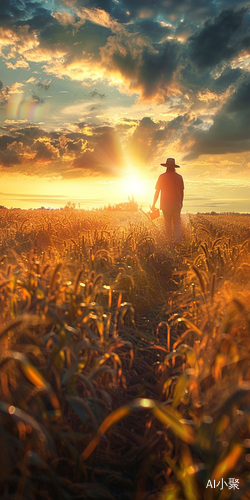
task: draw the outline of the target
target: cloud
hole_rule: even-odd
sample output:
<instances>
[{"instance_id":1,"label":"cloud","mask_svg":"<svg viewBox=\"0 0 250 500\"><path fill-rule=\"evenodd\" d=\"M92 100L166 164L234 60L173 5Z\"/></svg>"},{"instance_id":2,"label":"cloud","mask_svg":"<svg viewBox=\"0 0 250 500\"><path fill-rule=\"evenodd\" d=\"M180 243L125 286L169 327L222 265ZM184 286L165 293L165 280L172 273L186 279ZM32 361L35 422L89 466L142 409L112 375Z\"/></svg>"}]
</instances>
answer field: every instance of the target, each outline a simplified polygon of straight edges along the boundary
<instances>
[{"instance_id":1,"label":"cloud","mask_svg":"<svg viewBox=\"0 0 250 500\"><path fill-rule=\"evenodd\" d=\"M9 93L12 94L19 94L24 92L23 88L24 86L24 84L20 82L16 82L12 84L9 88Z\"/></svg>"},{"instance_id":2,"label":"cloud","mask_svg":"<svg viewBox=\"0 0 250 500\"><path fill-rule=\"evenodd\" d=\"M46 124L31 128L31 123L5 122L0 148L2 167L29 173L38 172L42 164L42 172L69 177L88 175L117 175L129 159L142 166L151 166L161 154L166 156L166 151L190 152L190 159L209 152L248 151L248 87L250 41L249 26L249 13L245 7L247 2L228 0L177 0L57 0L53 2L2 0L0 26L0 52L7 76L1 75L0 91L1 115L5 121L7 104L7 118L27 117L35 119L35 114L20 114L22 103L40 105L38 111L45 111L44 100L47 91L52 87L51 114L46 117ZM13 81L14 70L20 70L22 83ZM29 67L37 73L36 77L23 76ZM56 132L45 131L52 128L52 118L56 124ZM71 114L73 123L65 124L65 117L69 120ZM33 83L32 99L27 98ZM97 123L103 123L103 127L96 127ZM77 119L82 120L82 124L76 124ZM11 112L11 105L16 112Z\"/></svg>"},{"instance_id":3,"label":"cloud","mask_svg":"<svg viewBox=\"0 0 250 500\"><path fill-rule=\"evenodd\" d=\"M51 86L51 82L52 82L51 80L47 81L49 80L45 80L42 82L37 82L36 85L39 89L47 91Z\"/></svg>"},{"instance_id":4,"label":"cloud","mask_svg":"<svg viewBox=\"0 0 250 500\"><path fill-rule=\"evenodd\" d=\"M100 49L103 64L108 72L114 75L120 77L131 93L135 92L141 94L142 100L147 100L154 99L159 102L164 102L170 88L174 93L174 88L171 84L175 70L178 64L179 45L174 41L167 41L161 44L156 44L152 46L142 38L137 36L133 36L126 38L122 35L120 36L113 36L109 37L107 44Z\"/></svg>"},{"instance_id":5,"label":"cloud","mask_svg":"<svg viewBox=\"0 0 250 500\"><path fill-rule=\"evenodd\" d=\"M35 141L30 150L35 152L35 155L33 159L34 162L45 163L50 162L53 160L57 160L59 156L58 149L51 144L50 141L46 138L41 137Z\"/></svg>"},{"instance_id":6,"label":"cloud","mask_svg":"<svg viewBox=\"0 0 250 500\"><path fill-rule=\"evenodd\" d=\"M25 59L21 58L17 60L15 64L14 64L10 62L6 62L7 69L8 68L10 68L14 70L18 68L23 68L28 69L30 67L28 62Z\"/></svg>"},{"instance_id":7,"label":"cloud","mask_svg":"<svg viewBox=\"0 0 250 500\"><path fill-rule=\"evenodd\" d=\"M125 152L128 157L133 159L137 165L145 166L149 165L157 150L158 145L162 138L156 135L159 129L159 125L154 122L150 117L145 117L141 120L140 120L132 135L129 139L126 147L125 148Z\"/></svg>"},{"instance_id":8,"label":"cloud","mask_svg":"<svg viewBox=\"0 0 250 500\"><path fill-rule=\"evenodd\" d=\"M123 155L119 141L114 129L110 127L99 127L95 129L93 137L93 151L87 150L72 163L72 168L76 168L94 174L101 173L104 175L119 175L119 170L123 165Z\"/></svg>"},{"instance_id":9,"label":"cloud","mask_svg":"<svg viewBox=\"0 0 250 500\"><path fill-rule=\"evenodd\" d=\"M181 141L189 129L189 134L202 124L202 120L197 120L187 113L168 121L163 120L159 121L155 121L149 117L145 117L137 122L129 121L119 125L118 129L122 130L124 136L124 127L131 130L133 133L127 133L126 141L124 147L124 154L129 165L133 164L144 169L160 163L160 158L165 157L171 145L174 144L175 153L181 151Z\"/></svg>"},{"instance_id":10,"label":"cloud","mask_svg":"<svg viewBox=\"0 0 250 500\"><path fill-rule=\"evenodd\" d=\"M75 19L73 15L70 14L64 10L63 12L56 12L52 15L58 20L58 22L64 26L71 25L69 24L73 25L75 23Z\"/></svg>"},{"instance_id":11,"label":"cloud","mask_svg":"<svg viewBox=\"0 0 250 500\"><path fill-rule=\"evenodd\" d=\"M2 81L0 81L0 103L1 107L5 107L5 106L16 94L20 95L24 93L23 86L24 88L24 84L20 82L16 82L11 85L10 87L8 86L4 87Z\"/></svg>"},{"instance_id":12,"label":"cloud","mask_svg":"<svg viewBox=\"0 0 250 500\"><path fill-rule=\"evenodd\" d=\"M204 19L204 17L210 16L215 14L215 7L211 1L190 0L187 4L186 0L167 0L156 0L152 2L152 0L138 0L140 1L126 0L122 1L85 0L84 5L88 7L94 7L104 9L116 19L120 22L124 23L133 22L140 20L156 18L161 16L162 19L169 19L173 22L181 18L184 12L185 16L189 15L196 19ZM72 1L68 0L63 1L68 5L72 5L79 6L83 3L82 0L76 0Z\"/></svg>"},{"instance_id":13,"label":"cloud","mask_svg":"<svg viewBox=\"0 0 250 500\"><path fill-rule=\"evenodd\" d=\"M6 60L10 57L15 57L15 54L18 54L26 58L26 53L29 53L29 51L34 50L39 44L37 37L37 33L33 31L33 32L30 31L30 27L31 26L27 25L17 26L13 26L13 28L8 28L0 27L0 53L2 57ZM5 54L4 49L10 49L9 53Z\"/></svg>"},{"instance_id":14,"label":"cloud","mask_svg":"<svg viewBox=\"0 0 250 500\"><path fill-rule=\"evenodd\" d=\"M246 112L250 112L250 80L248 79L239 87L227 105L226 108L227 113L238 113L242 111Z\"/></svg>"},{"instance_id":15,"label":"cloud","mask_svg":"<svg viewBox=\"0 0 250 500\"><path fill-rule=\"evenodd\" d=\"M45 103L45 99L41 97L38 96L38 95L33 92L32 93L32 99L34 103L35 104L36 104L40 105Z\"/></svg>"},{"instance_id":16,"label":"cloud","mask_svg":"<svg viewBox=\"0 0 250 500\"><path fill-rule=\"evenodd\" d=\"M37 82L36 78L34 77L30 77L27 81L26 79L26 83L33 83Z\"/></svg>"},{"instance_id":17,"label":"cloud","mask_svg":"<svg viewBox=\"0 0 250 500\"><path fill-rule=\"evenodd\" d=\"M169 36L174 34L175 30L173 25L169 24L153 19L140 19L131 26L130 27L131 30L134 25L134 33L139 31L142 36L149 38L155 43L161 42L165 40Z\"/></svg>"},{"instance_id":18,"label":"cloud","mask_svg":"<svg viewBox=\"0 0 250 500\"><path fill-rule=\"evenodd\" d=\"M224 91L231 86L231 85L236 83L239 78L243 75L243 71L239 68L232 68L229 66L223 70L220 74L213 82L213 87L218 91Z\"/></svg>"},{"instance_id":19,"label":"cloud","mask_svg":"<svg viewBox=\"0 0 250 500\"><path fill-rule=\"evenodd\" d=\"M102 99L106 97L105 93L101 93L99 92L95 89L89 93L90 97L93 98L100 98Z\"/></svg>"},{"instance_id":20,"label":"cloud","mask_svg":"<svg viewBox=\"0 0 250 500\"><path fill-rule=\"evenodd\" d=\"M1 80L0 83L0 106L4 106L7 103L10 96L9 93L9 87L4 88L3 86L3 82Z\"/></svg>"},{"instance_id":21,"label":"cloud","mask_svg":"<svg viewBox=\"0 0 250 500\"><path fill-rule=\"evenodd\" d=\"M4 135L0 137L0 166L9 168L11 167L20 165L27 160L30 154L29 146L24 146L23 142L19 140L20 141L15 141L14 138L10 138Z\"/></svg>"},{"instance_id":22,"label":"cloud","mask_svg":"<svg viewBox=\"0 0 250 500\"><path fill-rule=\"evenodd\" d=\"M191 160L196 158L203 154L208 154L212 155L216 154L237 153L250 151L250 81L248 77L237 89L228 101L214 118L213 124L207 132L197 132L194 136L194 142L190 152L184 159Z\"/></svg>"},{"instance_id":23,"label":"cloud","mask_svg":"<svg viewBox=\"0 0 250 500\"><path fill-rule=\"evenodd\" d=\"M27 123L21 125L17 122L12 121L2 126L2 134L0 137L0 167L3 169L12 167L13 171L30 175L37 175L60 176L64 178L76 178L93 175L117 176L122 168L124 160L121 146L118 135L113 127L97 127L92 129L91 133L81 124L75 129L79 132L47 132L39 127L35 127Z\"/></svg>"},{"instance_id":24,"label":"cloud","mask_svg":"<svg viewBox=\"0 0 250 500\"><path fill-rule=\"evenodd\" d=\"M91 8L89 8L83 7L77 10L77 14L81 20L79 24L83 21L83 23L86 19L92 23L111 29L114 33L115 32L123 30L123 29L122 25L118 22L105 10L101 8L95 8L92 4Z\"/></svg>"},{"instance_id":25,"label":"cloud","mask_svg":"<svg viewBox=\"0 0 250 500\"><path fill-rule=\"evenodd\" d=\"M235 36L242 26L243 18L247 11L247 9L243 8L237 11L231 10L224 10L215 18L213 23L210 21L206 21L202 30L198 34L192 35L189 39L191 54L190 52L191 58L198 66L203 68L215 66L222 61L230 59L240 51L240 46L239 42Z\"/></svg>"},{"instance_id":26,"label":"cloud","mask_svg":"<svg viewBox=\"0 0 250 500\"><path fill-rule=\"evenodd\" d=\"M249 37L244 35L239 39L234 40L234 36L244 24L246 9L236 11L226 10L221 13L213 21L207 21L202 29L197 34L197 23L188 18L188 13L197 9L199 20L215 14L215 8L208 2L199 3L195 0L190 0L187 8L182 0L176 3L172 1L166 2L162 1L152 2L148 0L142 3L105 1L106 2L92 2L79 0L66 4L67 8L53 12L36 4L28 6L30 14L29 20L20 7L17 16L26 18L18 25L0 28L0 45L2 56L9 68L28 67L31 62L43 63L42 70L49 75L81 82L85 85L90 85L100 80L119 85L119 90L124 93L137 94L144 100L152 100L163 103L170 95L180 91L180 85L184 83L188 84L190 80L196 81L197 87L208 75L200 75L197 82L193 64L203 69L235 55L250 45ZM196 29L195 34L189 38L188 50L177 40L185 32L193 33ZM49 82L36 82L39 88L45 90L49 87ZM63 3L58 0L57 5L61 7ZM5 2L5 12L9 11ZM16 62L8 61L14 57ZM211 55L207 58L206 51Z\"/></svg>"}]
</instances>

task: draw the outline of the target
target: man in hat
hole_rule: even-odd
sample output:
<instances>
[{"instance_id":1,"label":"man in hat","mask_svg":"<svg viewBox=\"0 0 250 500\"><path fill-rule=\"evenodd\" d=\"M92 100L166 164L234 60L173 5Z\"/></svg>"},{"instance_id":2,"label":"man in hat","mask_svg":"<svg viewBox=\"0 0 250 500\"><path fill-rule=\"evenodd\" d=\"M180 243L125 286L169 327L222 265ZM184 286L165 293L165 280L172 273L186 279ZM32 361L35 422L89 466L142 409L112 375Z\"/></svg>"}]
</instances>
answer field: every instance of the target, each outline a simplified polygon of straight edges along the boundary
<instances>
[{"instance_id":1,"label":"man in hat","mask_svg":"<svg viewBox=\"0 0 250 500\"><path fill-rule=\"evenodd\" d=\"M155 206L161 190L160 208L163 212L165 222L166 234L171 244L172 240L176 246L181 245L181 220L180 215L183 202L183 195L184 185L182 176L175 171L176 168L180 168L175 162L175 158L168 158L166 163L160 164L166 168L166 172L160 175L157 181L155 188L156 189L152 206L152 210L155 210ZM172 224L173 226L173 238L172 235Z\"/></svg>"}]
</instances>

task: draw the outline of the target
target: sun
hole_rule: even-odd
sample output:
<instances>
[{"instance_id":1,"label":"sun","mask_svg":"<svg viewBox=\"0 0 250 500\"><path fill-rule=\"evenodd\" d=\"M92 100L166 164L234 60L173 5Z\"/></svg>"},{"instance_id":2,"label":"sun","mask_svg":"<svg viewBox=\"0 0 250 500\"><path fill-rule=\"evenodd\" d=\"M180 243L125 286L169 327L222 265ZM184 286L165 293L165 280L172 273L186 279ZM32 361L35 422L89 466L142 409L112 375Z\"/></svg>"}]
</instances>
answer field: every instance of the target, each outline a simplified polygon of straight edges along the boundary
<instances>
[{"instance_id":1,"label":"sun","mask_svg":"<svg viewBox=\"0 0 250 500\"><path fill-rule=\"evenodd\" d=\"M145 181L136 174L132 173L127 176L127 178L122 181L122 185L121 187L125 194L129 196L134 196L143 195L143 194L145 190Z\"/></svg>"}]
</instances>

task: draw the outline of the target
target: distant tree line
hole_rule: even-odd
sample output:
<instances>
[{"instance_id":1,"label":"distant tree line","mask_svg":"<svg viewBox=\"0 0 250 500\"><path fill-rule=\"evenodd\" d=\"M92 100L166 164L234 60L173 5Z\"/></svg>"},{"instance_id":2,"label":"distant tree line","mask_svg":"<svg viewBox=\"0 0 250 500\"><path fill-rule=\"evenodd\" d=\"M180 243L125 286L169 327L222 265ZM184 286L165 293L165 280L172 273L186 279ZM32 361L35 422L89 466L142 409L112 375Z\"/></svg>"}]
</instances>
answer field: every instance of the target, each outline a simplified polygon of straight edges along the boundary
<instances>
[{"instance_id":1,"label":"distant tree line","mask_svg":"<svg viewBox=\"0 0 250 500\"><path fill-rule=\"evenodd\" d=\"M218 212L212 211L210 212L197 212L197 215L219 215L236 216L250 216L250 213L231 212Z\"/></svg>"}]
</instances>

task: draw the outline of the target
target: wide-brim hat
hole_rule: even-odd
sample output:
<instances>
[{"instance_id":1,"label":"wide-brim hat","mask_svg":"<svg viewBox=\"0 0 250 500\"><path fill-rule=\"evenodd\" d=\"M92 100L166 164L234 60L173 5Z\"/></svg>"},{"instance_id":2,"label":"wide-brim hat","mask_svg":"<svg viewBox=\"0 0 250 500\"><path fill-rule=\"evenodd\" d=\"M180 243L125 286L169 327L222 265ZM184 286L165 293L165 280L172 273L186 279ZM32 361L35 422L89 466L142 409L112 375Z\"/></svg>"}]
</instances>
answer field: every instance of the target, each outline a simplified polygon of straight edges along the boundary
<instances>
[{"instance_id":1,"label":"wide-brim hat","mask_svg":"<svg viewBox=\"0 0 250 500\"><path fill-rule=\"evenodd\" d=\"M164 166L172 168L180 168L180 166L175 164L175 159L173 158L167 158L166 163L160 165L163 166Z\"/></svg>"}]
</instances>

